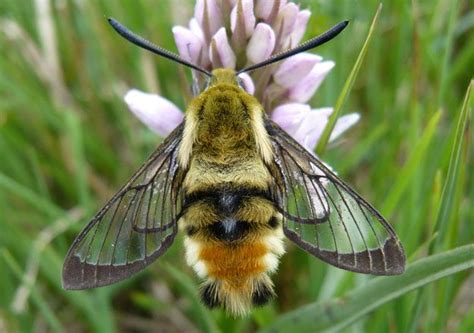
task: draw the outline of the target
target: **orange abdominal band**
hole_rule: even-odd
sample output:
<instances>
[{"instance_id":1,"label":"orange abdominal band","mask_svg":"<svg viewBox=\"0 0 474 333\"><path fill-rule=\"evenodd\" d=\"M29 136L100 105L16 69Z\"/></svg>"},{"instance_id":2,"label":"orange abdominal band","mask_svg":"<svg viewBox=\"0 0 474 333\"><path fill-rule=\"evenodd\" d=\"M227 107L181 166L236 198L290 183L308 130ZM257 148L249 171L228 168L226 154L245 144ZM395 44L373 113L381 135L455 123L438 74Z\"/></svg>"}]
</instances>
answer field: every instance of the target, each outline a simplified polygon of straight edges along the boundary
<instances>
[{"instance_id":1,"label":"orange abdominal band","mask_svg":"<svg viewBox=\"0 0 474 333\"><path fill-rule=\"evenodd\" d=\"M212 243L204 245L200 252L199 259L203 261L206 265L209 277L214 279L231 281L235 284L242 284L246 282L248 278L258 275L266 271L267 269L262 257L268 253L268 247L258 241L257 243L246 243L230 246L228 245Z\"/></svg>"}]
</instances>

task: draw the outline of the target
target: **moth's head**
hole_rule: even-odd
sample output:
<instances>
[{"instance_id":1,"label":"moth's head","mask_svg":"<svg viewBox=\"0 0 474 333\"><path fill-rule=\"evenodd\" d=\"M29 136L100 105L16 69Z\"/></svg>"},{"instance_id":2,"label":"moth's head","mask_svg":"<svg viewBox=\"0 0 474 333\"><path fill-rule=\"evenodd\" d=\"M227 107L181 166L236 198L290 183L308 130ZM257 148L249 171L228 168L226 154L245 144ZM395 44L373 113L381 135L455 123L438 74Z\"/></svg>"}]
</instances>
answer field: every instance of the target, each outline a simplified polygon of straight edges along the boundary
<instances>
[{"instance_id":1,"label":"moth's head","mask_svg":"<svg viewBox=\"0 0 474 333\"><path fill-rule=\"evenodd\" d=\"M223 68L219 68L213 70L209 79L209 83L208 86L211 87L215 85L222 84L227 84L232 85L241 86L240 81L236 73L233 69Z\"/></svg>"}]
</instances>

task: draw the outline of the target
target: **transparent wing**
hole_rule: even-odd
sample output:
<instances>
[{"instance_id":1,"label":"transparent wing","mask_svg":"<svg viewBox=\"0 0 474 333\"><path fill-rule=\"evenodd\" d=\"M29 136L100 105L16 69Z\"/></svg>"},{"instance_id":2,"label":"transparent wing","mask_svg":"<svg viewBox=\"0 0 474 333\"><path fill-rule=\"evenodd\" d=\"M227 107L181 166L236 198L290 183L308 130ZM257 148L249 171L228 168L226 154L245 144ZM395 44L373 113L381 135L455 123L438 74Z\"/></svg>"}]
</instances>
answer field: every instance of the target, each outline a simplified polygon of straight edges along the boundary
<instances>
[{"instance_id":1,"label":"transparent wing","mask_svg":"<svg viewBox=\"0 0 474 333\"><path fill-rule=\"evenodd\" d=\"M306 150L274 123L268 120L267 129L271 137L275 151L275 172L272 172L277 186L273 195L282 216L284 232L289 239L308 252L325 261L340 268L356 272L383 275L401 274L404 270L405 260L404 250L393 229L375 209L341 180L322 162Z\"/></svg>"},{"instance_id":2,"label":"transparent wing","mask_svg":"<svg viewBox=\"0 0 474 333\"><path fill-rule=\"evenodd\" d=\"M111 284L126 278L139 271L159 257L172 243L177 232L177 224L183 199L183 195L180 190L183 173L178 167L177 158L177 151L182 135L183 126L181 123L157 149L147 161L132 177L129 181L94 217L74 241L67 255L63 269L63 285L65 289L86 289Z\"/></svg>"}]
</instances>

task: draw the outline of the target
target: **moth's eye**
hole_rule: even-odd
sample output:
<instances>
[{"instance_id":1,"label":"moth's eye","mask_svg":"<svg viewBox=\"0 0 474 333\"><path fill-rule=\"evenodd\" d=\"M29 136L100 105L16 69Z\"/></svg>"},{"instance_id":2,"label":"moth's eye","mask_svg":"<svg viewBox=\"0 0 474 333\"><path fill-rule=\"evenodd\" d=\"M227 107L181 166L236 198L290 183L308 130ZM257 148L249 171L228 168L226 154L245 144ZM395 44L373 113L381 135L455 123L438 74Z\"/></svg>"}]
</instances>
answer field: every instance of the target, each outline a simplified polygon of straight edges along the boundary
<instances>
[{"instance_id":1,"label":"moth's eye","mask_svg":"<svg viewBox=\"0 0 474 333\"><path fill-rule=\"evenodd\" d=\"M193 75L193 79L191 87L191 89L194 97L200 94L204 91L210 86L211 82L211 78L201 76L197 76Z\"/></svg>"},{"instance_id":2,"label":"moth's eye","mask_svg":"<svg viewBox=\"0 0 474 333\"><path fill-rule=\"evenodd\" d=\"M195 82L194 80L191 86L191 89L193 96L196 96L200 94L201 93L201 89L199 84L196 79Z\"/></svg>"},{"instance_id":3,"label":"moth's eye","mask_svg":"<svg viewBox=\"0 0 474 333\"><path fill-rule=\"evenodd\" d=\"M236 76L236 78L237 84L240 88L245 89L243 80L238 76Z\"/></svg>"},{"instance_id":4,"label":"moth's eye","mask_svg":"<svg viewBox=\"0 0 474 333\"><path fill-rule=\"evenodd\" d=\"M212 82L212 77L206 77L204 86L204 90L208 89Z\"/></svg>"}]
</instances>

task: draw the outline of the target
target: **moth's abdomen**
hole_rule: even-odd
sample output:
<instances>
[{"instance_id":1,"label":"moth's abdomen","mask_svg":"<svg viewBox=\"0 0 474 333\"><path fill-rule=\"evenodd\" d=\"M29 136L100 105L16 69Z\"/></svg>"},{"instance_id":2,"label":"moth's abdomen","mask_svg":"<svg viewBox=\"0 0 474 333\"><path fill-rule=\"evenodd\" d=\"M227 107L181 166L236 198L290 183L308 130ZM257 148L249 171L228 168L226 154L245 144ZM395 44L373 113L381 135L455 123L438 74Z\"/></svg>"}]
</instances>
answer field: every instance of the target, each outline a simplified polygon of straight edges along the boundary
<instances>
[{"instance_id":1,"label":"moth's abdomen","mask_svg":"<svg viewBox=\"0 0 474 333\"><path fill-rule=\"evenodd\" d=\"M284 252L282 240L283 236L281 226L276 220L273 205L265 192L255 189L223 185L220 189L190 193L186 199L186 211L182 220L182 224L187 234L185 241L187 263L193 267L199 276L206 279L201 288L201 296L204 303L211 308L221 306L234 315L242 315L248 312L252 306L265 304L274 295L272 283L268 275L275 271L278 265L278 259Z\"/></svg>"}]
</instances>

